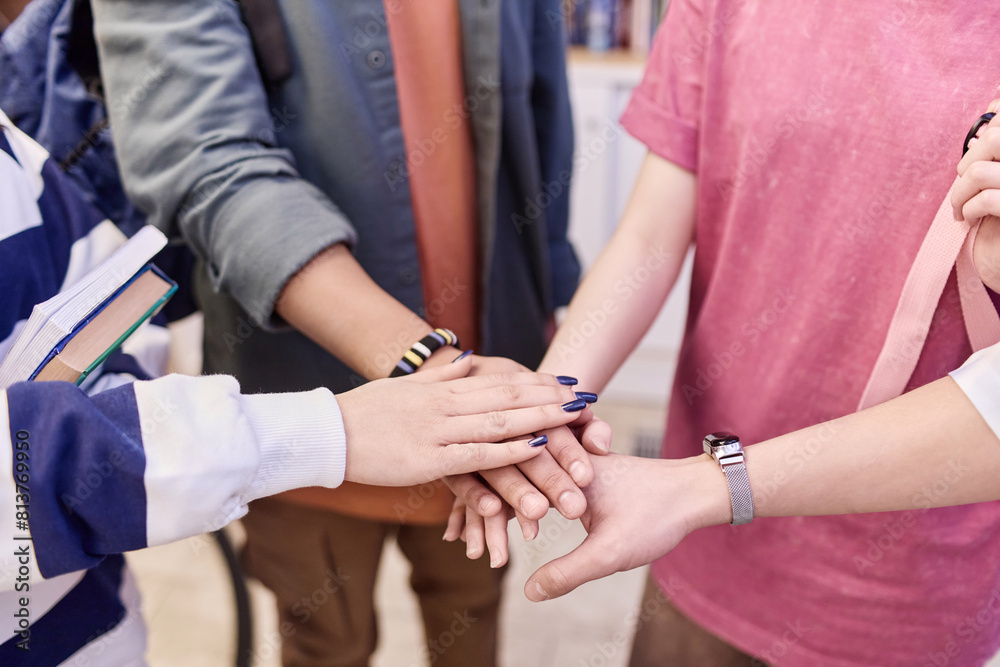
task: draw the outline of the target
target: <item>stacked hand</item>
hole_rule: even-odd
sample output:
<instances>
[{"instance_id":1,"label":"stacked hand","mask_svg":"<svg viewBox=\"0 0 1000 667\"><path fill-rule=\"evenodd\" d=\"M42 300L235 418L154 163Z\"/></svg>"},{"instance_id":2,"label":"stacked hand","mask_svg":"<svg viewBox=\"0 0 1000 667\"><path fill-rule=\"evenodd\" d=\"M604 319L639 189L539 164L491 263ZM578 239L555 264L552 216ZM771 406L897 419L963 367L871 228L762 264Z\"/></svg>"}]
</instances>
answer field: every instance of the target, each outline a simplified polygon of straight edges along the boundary
<instances>
[{"instance_id":1,"label":"stacked hand","mask_svg":"<svg viewBox=\"0 0 1000 667\"><path fill-rule=\"evenodd\" d=\"M528 479L513 474L508 486L498 486L491 482L496 494L482 482L466 476L447 478L446 482L456 493L456 499L444 538L450 542L460 538L466 542L469 558L479 558L488 549L492 567L499 567L508 561L507 524L510 518L516 518L526 541L535 538L539 532L538 520L546 514L550 504L542 498L552 495L551 488L558 488L564 483L561 479L566 473L557 473L550 478L541 478L539 488L549 489L543 496ZM588 451L606 454L610 445L611 431L609 425L597 418L589 409L580 412L568 429L573 443L581 443ZM584 518L589 510L585 486L580 493L584 498L580 511L572 516L561 512L568 519ZM592 462L604 457L586 455L590 471L594 470ZM484 481L490 479L490 474L483 474ZM587 482L592 483L593 472Z\"/></svg>"},{"instance_id":2,"label":"stacked hand","mask_svg":"<svg viewBox=\"0 0 1000 667\"><path fill-rule=\"evenodd\" d=\"M577 415L562 409L561 405L577 399L574 392L551 375L520 372L506 372L466 378L472 369L473 359L465 358L456 363L422 371L406 377L374 381L338 396L348 443L346 477L348 481L387 486L402 486L422 483L454 474L500 468L548 456L534 435L526 435L560 426L575 419Z\"/></svg>"},{"instance_id":3,"label":"stacked hand","mask_svg":"<svg viewBox=\"0 0 1000 667\"><path fill-rule=\"evenodd\" d=\"M586 499L582 491L593 479L593 467L588 453L603 454L610 450L610 429L586 408L586 400L577 397L572 388L573 378L559 377L572 400L561 406L568 418L563 423L572 421L577 426L573 431L565 426L540 432L549 439L545 452L518 465L447 477L445 481L457 497L445 539L455 539L464 532L470 558L480 558L488 544L491 549L491 565L498 567L507 561L507 541L506 524L510 517L517 518L526 539L532 539L538 533L538 522L552 505L567 519L581 518L587 508ZM474 357L473 374L505 372L528 372L526 368L508 359L489 357Z\"/></svg>"}]
</instances>

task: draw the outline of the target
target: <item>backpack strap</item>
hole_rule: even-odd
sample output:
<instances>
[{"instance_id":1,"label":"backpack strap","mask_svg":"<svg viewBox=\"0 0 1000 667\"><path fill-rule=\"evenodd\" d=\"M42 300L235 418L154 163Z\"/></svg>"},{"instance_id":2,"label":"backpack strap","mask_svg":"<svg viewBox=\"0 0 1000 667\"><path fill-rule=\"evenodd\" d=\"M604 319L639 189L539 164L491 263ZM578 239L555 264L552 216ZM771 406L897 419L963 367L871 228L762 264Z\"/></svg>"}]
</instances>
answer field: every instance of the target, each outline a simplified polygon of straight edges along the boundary
<instances>
[{"instance_id":1,"label":"backpack strap","mask_svg":"<svg viewBox=\"0 0 1000 667\"><path fill-rule=\"evenodd\" d=\"M294 70L290 44L277 0L239 0L240 12L250 36L259 70L266 85L273 88L288 79ZM69 52L67 58L92 92L101 95L98 53L93 33L93 17L90 0L73 0L71 31L68 36Z\"/></svg>"},{"instance_id":2,"label":"backpack strap","mask_svg":"<svg viewBox=\"0 0 1000 667\"><path fill-rule=\"evenodd\" d=\"M280 11L278 0L240 0L239 4L244 22L248 29L254 49L259 70L266 85L272 87L279 85L292 75L294 68L288 36Z\"/></svg>"},{"instance_id":3,"label":"backpack strap","mask_svg":"<svg viewBox=\"0 0 1000 667\"><path fill-rule=\"evenodd\" d=\"M1000 318L973 263L973 251L979 220L961 221L955 219L951 202L953 184L942 203L925 237L907 277L883 346L858 405L859 410L884 402L903 393L912 375L924 346L934 314L953 266L956 267L963 316L973 352L1000 341Z\"/></svg>"},{"instance_id":4,"label":"backpack strap","mask_svg":"<svg viewBox=\"0 0 1000 667\"><path fill-rule=\"evenodd\" d=\"M98 52L93 33L93 15L90 0L73 0L73 8L70 23L70 30L66 39L67 47L66 60L76 71L83 81L88 91L103 98L103 89L101 85Z\"/></svg>"}]
</instances>

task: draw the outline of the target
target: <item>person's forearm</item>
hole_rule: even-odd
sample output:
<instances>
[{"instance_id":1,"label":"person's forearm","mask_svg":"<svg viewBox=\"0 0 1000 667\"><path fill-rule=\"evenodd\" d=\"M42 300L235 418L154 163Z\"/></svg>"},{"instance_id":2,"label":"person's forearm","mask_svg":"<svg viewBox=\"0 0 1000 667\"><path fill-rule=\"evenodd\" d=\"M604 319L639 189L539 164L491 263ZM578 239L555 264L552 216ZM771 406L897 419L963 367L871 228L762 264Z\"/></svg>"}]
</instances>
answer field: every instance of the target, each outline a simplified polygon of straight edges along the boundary
<instances>
[{"instance_id":1,"label":"person's forearm","mask_svg":"<svg viewBox=\"0 0 1000 667\"><path fill-rule=\"evenodd\" d=\"M408 349L432 330L431 326L379 287L365 272L345 246L337 244L318 254L285 285L275 305L276 312L286 321L367 379L385 378ZM458 354L447 345L432 356L429 367L440 358L448 357L448 362Z\"/></svg>"},{"instance_id":2,"label":"person's forearm","mask_svg":"<svg viewBox=\"0 0 1000 667\"><path fill-rule=\"evenodd\" d=\"M1000 473L1000 441L996 434L1000 414L994 407L1000 381L993 369L994 358L973 358L980 366L958 378L961 386L950 376L868 410L748 446L745 455L757 517L827 515L902 510L919 510L1000 499L1000 488L995 481ZM684 459L653 460L617 455L594 457L595 481L587 490L590 515L587 539L573 552L541 567L524 585L528 598L538 601L563 595L585 582L650 563L674 548L684 537L696 529L731 522L732 510L726 479L718 463L704 454Z\"/></svg>"},{"instance_id":3,"label":"person's forearm","mask_svg":"<svg viewBox=\"0 0 1000 667\"><path fill-rule=\"evenodd\" d=\"M822 515L932 508L1000 499L1000 442L955 381L949 376L881 405L850 415L746 447L747 468L755 501L756 517ZM718 464L704 455L700 473L704 484L716 501L703 523L725 523L731 519L731 505L725 485L714 483L722 479Z\"/></svg>"},{"instance_id":4,"label":"person's forearm","mask_svg":"<svg viewBox=\"0 0 1000 667\"><path fill-rule=\"evenodd\" d=\"M218 529L246 513L249 501L303 486L337 487L345 478L346 442L342 418L335 396L326 389L297 393L243 395L236 380L226 376L189 377L178 375L124 385L93 396L66 382L22 382L0 394L0 448L6 448L5 474L0 475L0 509L14 518L16 503L30 519L36 570L45 579L95 566L108 555L163 544ZM0 557L0 591L14 588L8 574L19 570L12 556Z\"/></svg>"},{"instance_id":5,"label":"person's forearm","mask_svg":"<svg viewBox=\"0 0 1000 667\"><path fill-rule=\"evenodd\" d=\"M94 31L101 64L101 76L122 182L130 199L147 215L147 221L172 236L180 235L205 264L213 287L235 299L254 321L268 329L278 324L272 306L283 286L322 249L336 243L355 244L356 233L346 215L318 188L300 177L290 152L278 146L271 110L238 4L189 0L105 0L93 3Z\"/></svg>"},{"instance_id":6,"label":"person's forearm","mask_svg":"<svg viewBox=\"0 0 1000 667\"><path fill-rule=\"evenodd\" d=\"M588 273L570 304L567 316L558 331L539 369L546 372L558 371L578 378L589 390L600 391L639 342L657 316L675 281L693 236L695 189L695 175L651 154L644 163L628 206L614 236Z\"/></svg>"}]
</instances>

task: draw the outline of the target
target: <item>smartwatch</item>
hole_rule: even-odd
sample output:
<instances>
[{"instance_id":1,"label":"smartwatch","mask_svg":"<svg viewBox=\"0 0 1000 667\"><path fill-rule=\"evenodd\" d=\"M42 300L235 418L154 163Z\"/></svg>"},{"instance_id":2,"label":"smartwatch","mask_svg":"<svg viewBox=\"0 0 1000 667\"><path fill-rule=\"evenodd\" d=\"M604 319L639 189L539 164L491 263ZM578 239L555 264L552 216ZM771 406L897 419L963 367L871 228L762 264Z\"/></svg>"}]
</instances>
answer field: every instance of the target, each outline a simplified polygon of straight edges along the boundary
<instances>
[{"instance_id":1,"label":"smartwatch","mask_svg":"<svg viewBox=\"0 0 1000 667\"><path fill-rule=\"evenodd\" d=\"M743 525L751 522L754 514L754 504L745 462L742 444L738 436L727 432L718 432L707 435L703 442L704 451L715 459L721 466L729 488L733 514L732 525Z\"/></svg>"}]
</instances>

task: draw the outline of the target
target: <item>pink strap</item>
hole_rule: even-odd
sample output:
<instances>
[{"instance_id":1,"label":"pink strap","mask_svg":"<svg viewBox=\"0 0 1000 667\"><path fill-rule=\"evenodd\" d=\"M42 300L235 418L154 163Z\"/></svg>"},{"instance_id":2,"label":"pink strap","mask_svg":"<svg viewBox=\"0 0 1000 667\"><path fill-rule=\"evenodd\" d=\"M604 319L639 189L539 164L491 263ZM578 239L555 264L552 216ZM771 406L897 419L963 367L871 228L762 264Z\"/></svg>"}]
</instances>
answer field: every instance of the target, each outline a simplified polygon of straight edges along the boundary
<instances>
[{"instance_id":1,"label":"pink strap","mask_svg":"<svg viewBox=\"0 0 1000 667\"><path fill-rule=\"evenodd\" d=\"M972 349L976 351L1000 342L1000 319L974 264L973 255L975 240L980 228L979 221L974 221L956 262L957 277L964 318Z\"/></svg>"},{"instance_id":2,"label":"pink strap","mask_svg":"<svg viewBox=\"0 0 1000 667\"><path fill-rule=\"evenodd\" d=\"M941 205L919 250L906 280L884 344L858 406L859 410L881 403L902 394L918 362L936 309L953 266L957 266L957 274L963 314L972 348L976 351L1000 341L1000 319L974 266L972 252L979 220L969 223L954 219L950 198L954 183Z\"/></svg>"}]
</instances>

